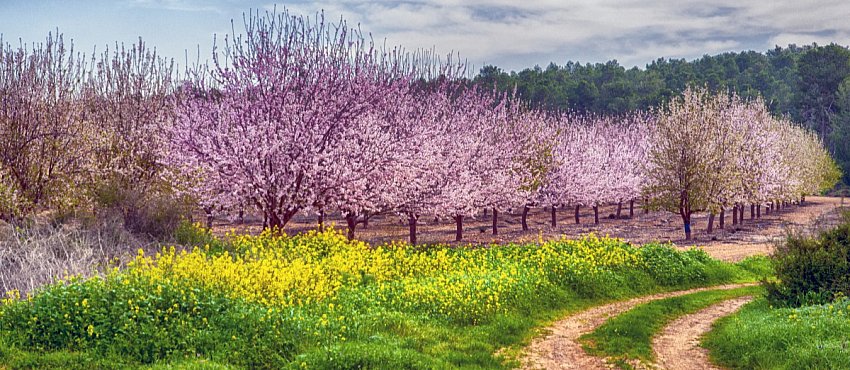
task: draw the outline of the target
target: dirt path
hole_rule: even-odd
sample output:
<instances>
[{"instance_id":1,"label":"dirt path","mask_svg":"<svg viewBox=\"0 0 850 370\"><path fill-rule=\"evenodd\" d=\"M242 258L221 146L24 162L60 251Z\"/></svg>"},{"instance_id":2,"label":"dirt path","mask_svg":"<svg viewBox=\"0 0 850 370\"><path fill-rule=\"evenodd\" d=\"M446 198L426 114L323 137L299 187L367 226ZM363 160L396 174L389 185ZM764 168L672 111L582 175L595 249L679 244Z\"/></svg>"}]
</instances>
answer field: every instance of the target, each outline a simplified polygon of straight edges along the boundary
<instances>
[{"instance_id":1,"label":"dirt path","mask_svg":"<svg viewBox=\"0 0 850 370\"><path fill-rule=\"evenodd\" d=\"M609 318L618 315L631 309L640 304L660 299L674 297L707 290L726 289L732 289L755 284L731 284L664 293L640 297L625 301L594 307L567 317L555 323L549 328L550 333L534 340L526 349L521 360L521 369L609 369L603 358L587 355L578 342L579 336L589 333L602 324Z\"/></svg>"},{"instance_id":2,"label":"dirt path","mask_svg":"<svg viewBox=\"0 0 850 370\"><path fill-rule=\"evenodd\" d=\"M732 314L745 304L752 300L752 297L747 296L728 300L694 313L680 317L668 325L658 336L653 339L653 348L656 354L658 369L716 369L708 360L707 350L699 346L700 337L711 330L711 325L719 318Z\"/></svg>"}]
</instances>

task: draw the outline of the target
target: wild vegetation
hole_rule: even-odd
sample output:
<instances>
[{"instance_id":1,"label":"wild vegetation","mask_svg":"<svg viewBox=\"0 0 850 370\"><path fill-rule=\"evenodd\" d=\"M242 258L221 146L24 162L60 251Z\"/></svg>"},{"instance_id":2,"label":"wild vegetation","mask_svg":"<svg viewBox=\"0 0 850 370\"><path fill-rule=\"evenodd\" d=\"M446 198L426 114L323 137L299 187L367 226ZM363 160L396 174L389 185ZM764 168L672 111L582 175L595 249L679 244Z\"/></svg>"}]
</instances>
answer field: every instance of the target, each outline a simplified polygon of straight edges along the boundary
<instances>
[{"instance_id":1,"label":"wild vegetation","mask_svg":"<svg viewBox=\"0 0 850 370\"><path fill-rule=\"evenodd\" d=\"M67 365L80 361L104 367L171 362L206 362L255 368L307 367L312 368L351 368L359 366L395 368L472 367L504 367L502 359L493 356L497 348L522 343L532 327L566 309L573 310L599 301L662 290L757 279L765 265L761 258L734 265L713 260L700 250L679 252L666 245L633 246L618 240L588 236L579 240L556 240L533 245L513 245L471 249L436 246L425 248L399 244L371 247L330 230L295 236L263 234L258 236L232 235L219 241L200 228L186 226L182 238L210 243L187 249L166 248L154 256L141 253L124 269L114 269L102 276L88 279L72 278L39 288L23 300L13 293L0 308L0 339L4 344L0 361L11 366L48 366L58 356L67 356Z\"/></svg>"},{"instance_id":2,"label":"wild vegetation","mask_svg":"<svg viewBox=\"0 0 850 370\"><path fill-rule=\"evenodd\" d=\"M733 368L840 368L850 364L846 349L846 339L850 329L847 324L847 316L850 311L846 268L850 246L850 221L845 213L845 222L836 228L824 231L815 236L790 236L772 259L777 279L766 282L767 296L746 306L737 314L721 320L705 342L718 362Z\"/></svg>"}]
</instances>

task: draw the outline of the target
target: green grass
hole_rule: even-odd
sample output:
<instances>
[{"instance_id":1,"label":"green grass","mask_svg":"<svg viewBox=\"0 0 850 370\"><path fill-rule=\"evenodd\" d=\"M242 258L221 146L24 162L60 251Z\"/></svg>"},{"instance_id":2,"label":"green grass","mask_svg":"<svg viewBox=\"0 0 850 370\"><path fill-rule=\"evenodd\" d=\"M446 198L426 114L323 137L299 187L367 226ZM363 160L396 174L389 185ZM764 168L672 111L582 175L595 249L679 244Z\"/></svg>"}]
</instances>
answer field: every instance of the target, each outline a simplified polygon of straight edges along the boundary
<instances>
[{"instance_id":1,"label":"green grass","mask_svg":"<svg viewBox=\"0 0 850 370\"><path fill-rule=\"evenodd\" d=\"M122 271L101 280L72 281L43 288L29 300L12 300L0 305L0 367L17 368L277 368L498 369L515 366L518 349L529 342L538 329L569 313L606 302L665 291L734 282L757 281L769 270L768 260L759 256L734 265L714 260L701 251L678 252L667 246L636 247L613 240L592 240L574 243L558 242L543 247L535 244L474 248L426 248L388 255L406 276L384 280L356 271L336 276L338 268L350 268L352 254L367 266L374 252L347 246L344 236L332 235L284 240L293 261L307 261L315 274L322 273L326 282L341 275L342 288L323 301L287 306L267 305L195 282L162 276L150 281ZM592 255L637 256L639 264L626 267ZM463 288L455 301L441 289L421 290L430 287ZM495 309L482 300L498 292L500 306ZM431 266L408 274L405 266ZM308 289L297 289L293 295L309 294ZM224 244L224 248L238 253L239 249ZM432 263L439 258L453 263Z\"/></svg>"},{"instance_id":2,"label":"green grass","mask_svg":"<svg viewBox=\"0 0 850 370\"><path fill-rule=\"evenodd\" d=\"M843 299L830 304L816 305L798 308L772 308L766 299L759 299L745 306L736 314L719 320L704 340L703 345L709 349L712 360L726 367L736 369L850 369L850 300Z\"/></svg>"},{"instance_id":3,"label":"green grass","mask_svg":"<svg viewBox=\"0 0 850 370\"><path fill-rule=\"evenodd\" d=\"M640 360L644 362L650 362L655 361L651 342L653 337L657 334L670 322L681 316L692 313L725 300L747 295L753 295L758 294L762 291L760 287L753 286L728 290L711 290L658 300L640 305L620 315L609 320L594 331L581 337L580 341L591 354L608 357L615 363L625 367L628 360Z\"/></svg>"}]
</instances>

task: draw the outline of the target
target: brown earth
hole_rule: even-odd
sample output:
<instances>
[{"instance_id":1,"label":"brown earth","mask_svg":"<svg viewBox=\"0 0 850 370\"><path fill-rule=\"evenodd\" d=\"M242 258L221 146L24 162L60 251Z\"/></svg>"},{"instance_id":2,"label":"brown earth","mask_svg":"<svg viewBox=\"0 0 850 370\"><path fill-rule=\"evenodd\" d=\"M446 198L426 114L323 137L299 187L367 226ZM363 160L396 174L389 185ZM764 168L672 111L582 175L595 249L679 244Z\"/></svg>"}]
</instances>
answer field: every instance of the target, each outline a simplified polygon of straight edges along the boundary
<instances>
[{"instance_id":1,"label":"brown earth","mask_svg":"<svg viewBox=\"0 0 850 370\"><path fill-rule=\"evenodd\" d=\"M737 288L753 284L735 284L676 291L651 295L594 307L567 317L553 324L547 329L548 334L537 338L525 349L523 358L520 360L522 369L609 369L603 358L589 355L584 351L578 341L579 337L594 330L608 319L630 310L636 306L651 301L709 290Z\"/></svg>"},{"instance_id":2,"label":"brown earth","mask_svg":"<svg viewBox=\"0 0 850 370\"><path fill-rule=\"evenodd\" d=\"M838 210L844 199L833 197L808 197L803 205L791 205L768 215L763 206L761 218L752 219L747 208L744 224L732 226L731 216L727 213L725 229L719 230L719 220L715 221L715 230L711 235L706 232L708 215L700 213L693 215L693 240L685 241L679 216L673 213L657 211L646 213L635 204L634 216L630 218L628 204L623 205L620 219L616 218L616 204L600 207L600 223L595 226L591 207L580 208L580 224L574 223L574 208L557 209L557 227L551 227L549 209L535 208L530 211L528 219L529 231L521 231L520 210L500 211L498 235L491 235L492 219L481 215L476 219L467 219L464 223L464 244L523 242L555 238L561 236L574 237L589 233L612 236L636 243L645 243L655 241L672 242L681 247L701 246L714 257L729 261L736 261L753 254L769 254L773 249L773 244L791 230L804 230L836 224L840 218ZM370 219L368 227L358 226L355 237L373 244L408 240L408 225L398 215L378 215ZM418 224L418 238L420 243L442 243L455 244L455 223L451 220L423 219ZM214 231L220 234L232 230L254 233L260 232L262 220L255 216L247 215L244 224L228 220L216 220ZM287 233L303 232L315 228L317 224L315 216L298 215L284 228ZM326 224L335 224L337 228L345 228L345 221L338 215L327 215Z\"/></svg>"},{"instance_id":3,"label":"brown earth","mask_svg":"<svg viewBox=\"0 0 850 370\"><path fill-rule=\"evenodd\" d=\"M709 307L695 313L683 316L670 323L658 336L653 339L653 347L657 360L657 369L685 369L698 370L707 369L718 369L709 362L707 350L699 346L700 338L706 333L710 331L713 323L720 318L733 313L752 300L752 297L738 297Z\"/></svg>"}]
</instances>

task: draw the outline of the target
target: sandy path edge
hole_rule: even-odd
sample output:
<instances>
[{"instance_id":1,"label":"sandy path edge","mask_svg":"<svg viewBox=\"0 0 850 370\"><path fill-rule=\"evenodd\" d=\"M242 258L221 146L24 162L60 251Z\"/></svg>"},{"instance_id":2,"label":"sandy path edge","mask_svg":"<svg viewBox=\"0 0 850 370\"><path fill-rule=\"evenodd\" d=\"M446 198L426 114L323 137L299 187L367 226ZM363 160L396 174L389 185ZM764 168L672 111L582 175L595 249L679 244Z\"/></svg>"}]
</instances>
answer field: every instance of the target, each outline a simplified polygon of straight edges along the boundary
<instances>
[{"instance_id":1,"label":"sandy path edge","mask_svg":"<svg viewBox=\"0 0 850 370\"><path fill-rule=\"evenodd\" d=\"M718 369L709 362L707 350L699 346L700 338L706 333L710 331L714 322L723 317L734 313L744 305L752 300L753 296L745 296L724 301L701 310L697 312L679 317L664 328L661 333L653 339L653 349L656 355L656 364L658 369Z\"/></svg>"},{"instance_id":2,"label":"sandy path edge","mask_svg":"<svg viewBox=\"0 0 850 370\"><path fill-rule=\"evenodd\" d=\"M520 360L522 369L608 369L604 358L588 355L582 348L578 340L581 335L591 332L609 318L629 310L641 304L656 300L684 295L709 290L726 290L757 285L757 283L748 283L744 284L729 284L654 294L594 307L579 312L566 317L554 323L546 329L548 334L534 339L529 346L524 349Z\"/></svg>"}]
</instances>

